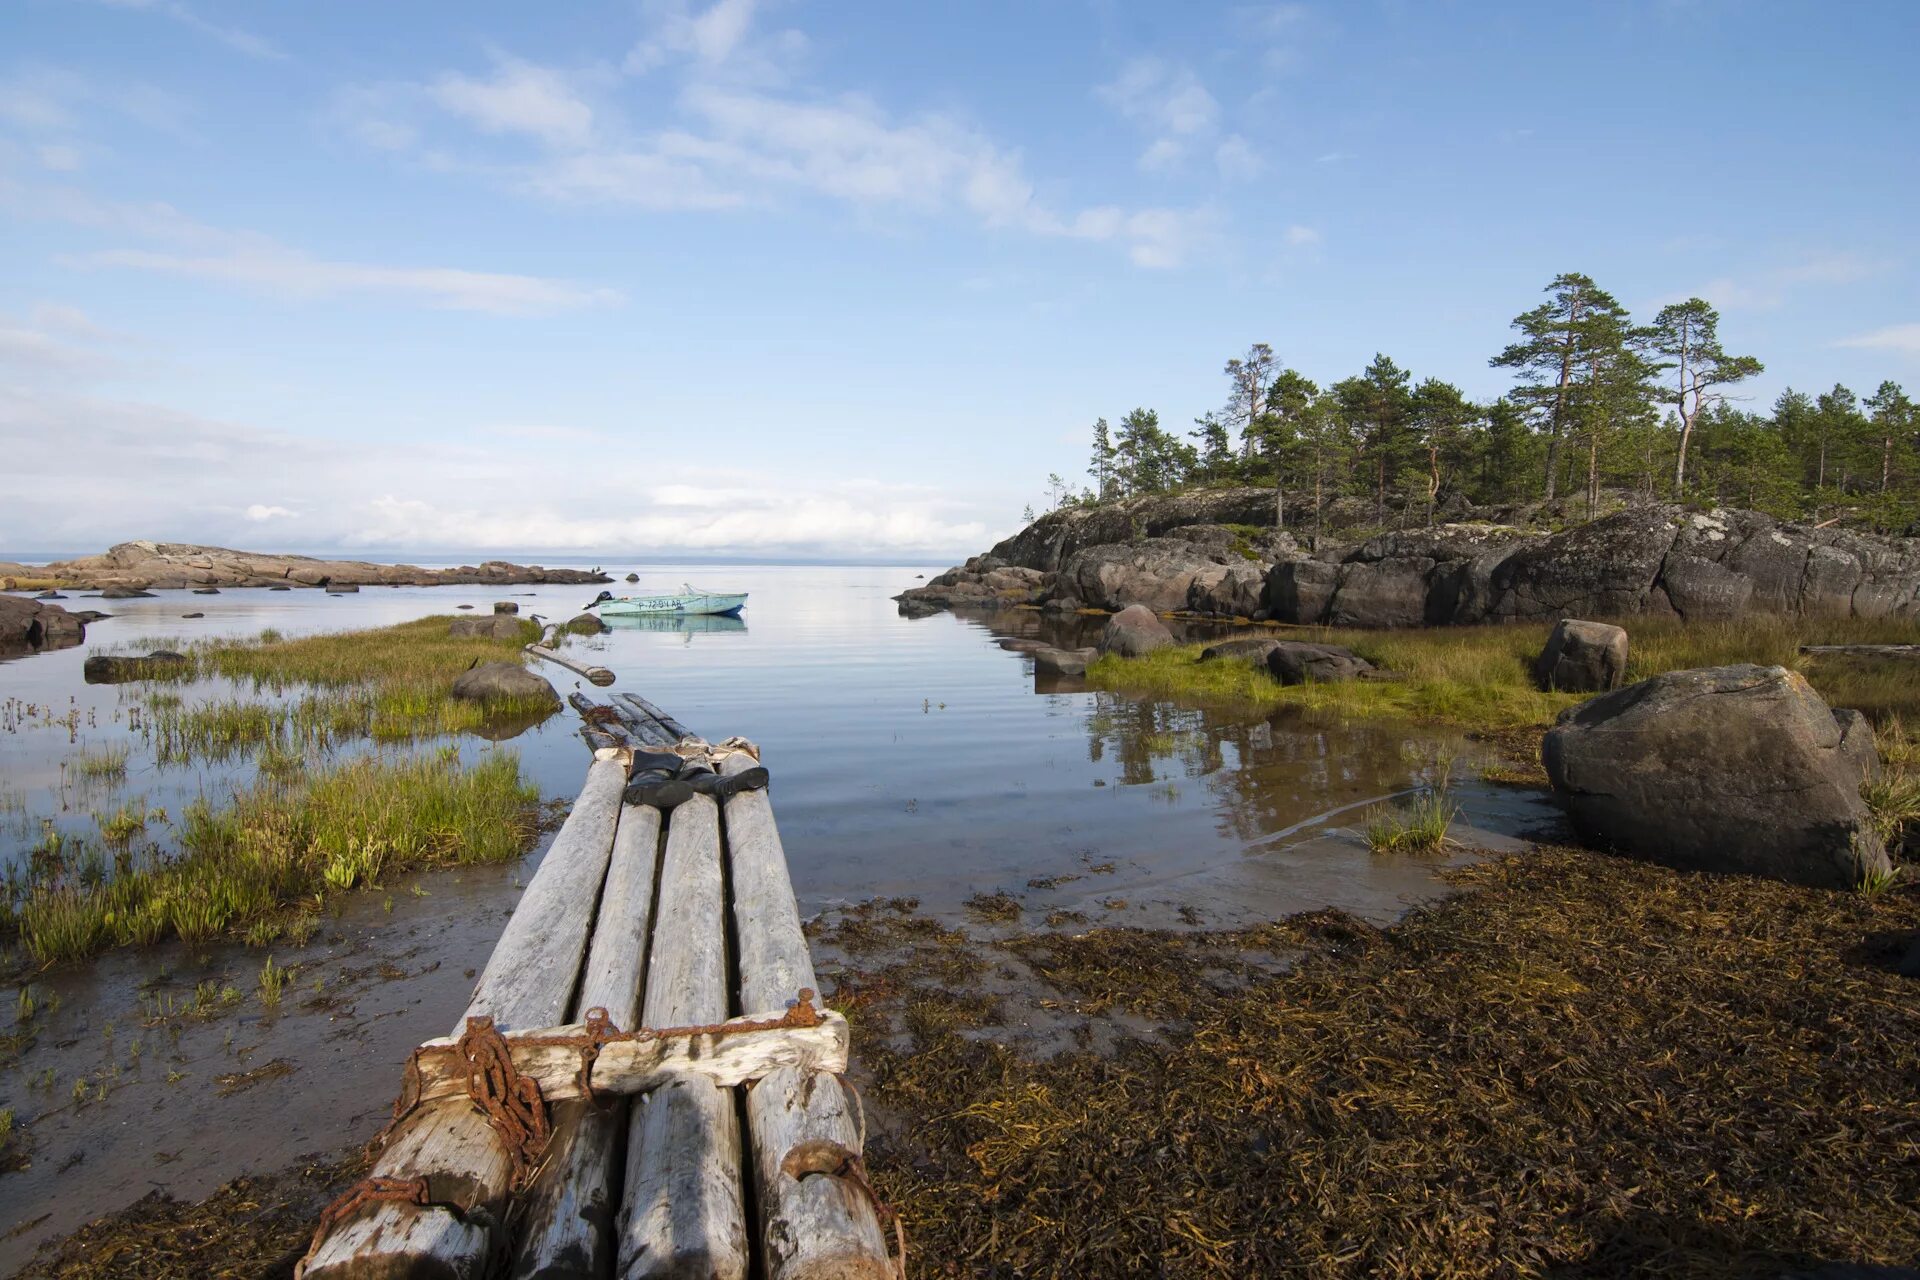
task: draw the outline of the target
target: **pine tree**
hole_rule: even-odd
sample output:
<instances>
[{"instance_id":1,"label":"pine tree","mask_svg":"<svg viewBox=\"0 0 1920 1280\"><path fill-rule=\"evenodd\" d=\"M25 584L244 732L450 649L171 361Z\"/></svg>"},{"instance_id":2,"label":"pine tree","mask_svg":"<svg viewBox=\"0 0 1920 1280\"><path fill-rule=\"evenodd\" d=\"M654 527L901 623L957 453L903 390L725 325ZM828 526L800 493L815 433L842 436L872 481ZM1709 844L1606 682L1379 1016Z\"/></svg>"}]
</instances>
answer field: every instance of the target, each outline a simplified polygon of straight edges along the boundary
<instances>
[{"instance_id":1,"label":"pine tree","mask_svg":"<svg viewBox=\"0 0 1920 1280\"><path fill-rule=\"evenodd\" d=\"M1616 301L1583 273L1563 273L1548 285L1549 301L1515 318L1511 325L1525 336L1490 361L1492 366L1514 368L1520 381L1509 397L1532 413L1547 441L1545 464L1545 499L1552 502L1557 490L1562 442L1573 426L1576 409L1576 387L1596 339L1594 318L1625 314Z\"/></svg>"},{"instance_id":2,"label":"pine tree","mask_svg":"<svg viewBox=\"0 0 1920 1280\"><path fill-rule=\"evenodd\" d=\"M1726 399L1720 388L1761 373L1764 367L1754 356L1729 356L1722 347L1717 334L1718 312L1698 297L1661 308L1649 332L1649 344L1656 357L1663 357L1653 367L1658 372L1674 371L1675 379L1666 402L1674 407L1680 429L1674 477L1674 497L1683 496L1690 439L1703 410Z\"/></svg>"},{"instance_id":3,"label":"pine tree","mask_svg":"<svg viewBox=\"0 0 1920 1280\"><path fill-rule=\"evenodd\" d=\"M1266 410L1266 393L1271 379L1275 356L1269 344L1257 343L1251 345L1246 356L1230 358L1223 369L1230 382L1231 388L1226 413L1228 420L1239 424L1242 435L1242 457L1252 457L1258 425Z\"/></svg>"},{"instance_id":4,"label":"pine tree","mask_svg":"<svg viewBox=\"0 0 1920 1280\"><path fill-rule=\"evenodd\" d=\"M1115 496L1115 469L1116 453L1107 421L1103 417L1096 420L1093 430L1094 441L1088 472L1095 484L1095 495L1098 501L1106 501Z\"/></svg>"}]
</instances>

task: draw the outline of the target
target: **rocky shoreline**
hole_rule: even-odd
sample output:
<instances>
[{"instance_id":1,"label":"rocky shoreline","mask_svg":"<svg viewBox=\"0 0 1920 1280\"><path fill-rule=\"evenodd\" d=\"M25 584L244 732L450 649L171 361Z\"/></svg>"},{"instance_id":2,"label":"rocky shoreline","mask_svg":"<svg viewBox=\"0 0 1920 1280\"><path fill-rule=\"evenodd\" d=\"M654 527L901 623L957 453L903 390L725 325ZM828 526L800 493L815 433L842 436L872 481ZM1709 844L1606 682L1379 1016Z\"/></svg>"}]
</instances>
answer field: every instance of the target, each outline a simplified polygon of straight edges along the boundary
<instances>
[{"instance_id":1,"label":"rocky shoreline","mask_svg":"<svg viewBox=\"0 0 1920 1280\"><path fill-rule=\"evenodd\" d=\"M16 589L21 582L87 590L119 588L136 590L292 586L314 587L563 584L603 584L613 580L597 570L558 569L496 561L439 570L407 564L386 565L363 561L323 559L305 556L247 552L217 547L138 540L117 544L103 554L36 566L0 561L0 589Z\"/></svg>"},{"instance_id":2,"label":"rocky shoreline","mask_svg":"<svg viewBox=\"0 0 1920 1280\"><path fill-rule=\"evenodd\" d=\"M1405 627L1635 615L1677 616L1690 621L1768 614L1874 619L1920 617L1920 538L1884 537L1788 522L1745 510L1696 511L1664 502L1638 505L1553 533L1476 519L1397 531L1307 550L1289 532L1272 528L1273 500L1269 490L1241 489L1140 499L1051 513L989 551L897 597L902 612L914 617L949 608L1038 607L1053 611L1116 610L1137 604L1165 613L1309 625Z\"/></svg>"}]
</instances>

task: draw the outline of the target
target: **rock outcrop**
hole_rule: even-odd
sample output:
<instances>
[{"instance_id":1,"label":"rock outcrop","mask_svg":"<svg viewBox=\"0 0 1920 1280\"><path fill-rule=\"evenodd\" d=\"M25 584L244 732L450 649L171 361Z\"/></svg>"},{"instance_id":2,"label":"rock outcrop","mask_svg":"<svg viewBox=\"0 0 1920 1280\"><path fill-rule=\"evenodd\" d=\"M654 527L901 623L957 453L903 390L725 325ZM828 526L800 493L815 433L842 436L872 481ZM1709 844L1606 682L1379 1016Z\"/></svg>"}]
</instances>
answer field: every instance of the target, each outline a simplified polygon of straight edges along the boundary
<instances>
[{"instance_id":1,"label":"rock outcrop","mask_svg":"<svg viewBox=\"0 0 1920 1280\"><path fill-rule=\"evenodd\" d=\"M1784 668L1744 664L1663 674L1591 700L1564 713L1543 741L1542 758L1552 786L1583 836L1623 852L1687 869L1757 874L1803 884L1844 889L1890 864L1859 791L1864 778L1860 742L1846 747L1843 724L1802 678Z\"/></svg>"},{"instance_id":2,"label":"rock outcrop","mask_svg":"<svg viewBox=\"0 0 1920 1280\"><path fill-rule=\"evenodd\" d=\"M34 649L71 647L85 639L85 625L82 619L68 612L58 604L0 593L0 649Z\"/></svg>"},{"instance_id":3,"label":"rock outcrop","mask_svg":"<svg viewBox=\"0 0 1920 1280\"><path fill-rule=\"evenodd\" d=\"M1448 525L1429 530L1382 535L1355 547L1277 564L1268 578L1267 600L1272 617L1283 622L1395 627L1587 616L1678 615L1691 620L1731 618L1751 613L1879 618L1920 616L1920 539L1883 538L1780 522L1760 513L1741 511L1692 512L1669 504L1633 508L1547 537L1486 525Z\"/></svg>"},{"instance_id":4,"label":"rock outcrop","mask_svg":"<svg viewBox=\"0 0 1920 1280\"><path fill-rule=\"evenodd\" d=\"M1142 605L1134 604L1120 610L1105 625L1098 647L1102 654L1115 654L1122 657L1138 657L1175 643L1171 632L1153 611Z\"/></svg>"},{"instance_id":5,"label":"rock outcrop","mask_svg":"<svg viewBox=\"0 0 1920 1280\"><path fill-rule=\"evenodd\" d=\"M996 609L1022 605L1036 605L1046 598L1053 581L1052 574L1010 564L997 556L990 554L975 557L896 597L903 615L922 616L948 608Z\"/></svg>"},{"instance_id":6,"label":"rock outcrop","mask_svg":"<svg viewBox=\"0 0 1920 1280\"><path fill-rule=\"evenodd\" d=\"M1223 641L1204 648L1199 656L1200 661L1239 660L1264 664L1268 655L1283 641L1269 637L1255 637Z\"/></svg>"},{"instance_id":7,"label":"rock outcrop","mask_svg":"<svg viewBox=\"0 0 1920 1280\"><path fill-rule=\"evenodd\" d=\"M1617 626L1573 619L1561 619L1555 626L1533 667L1534 678L1544 691L1602 692L1618 688L1624 681L1629 649L1629 633Z\"/></svg>"},{"instance_id":8,"label":"rock outcrop","mask_svg":"<svg viewBox=\"0 0 1920 1280\"><path fill-rule=\"evenodd\" d=\"M1025 529L993 547L988 554L1007 564L1048 572L1059 572L1073 554L1086 548L1129 543L1168 535L1179 529L1181 538L1191 538L1193 527L1239 525L1252 530L1254 544L1273 538L1274 494L1269 487L1242 487L1231 489L1145 496L1088 507L1069 507L1041 516ZM1279 535L1290 546L1290 536Z\"/></svg>"},{"instance_id":9,"label":"rock outcrop","mask_svg":"<svg viewBox=\"0 0 1920 1280\"><path fill-rule=\"evenodd\" d=\"M1037 673L1059 676L1077 676L1084 675L1088 666L1100 656L1097 648L1086 648L1068 650L1042 645L1031 651Z\"/></svg>"},{"instance_id":10,"label":"rock outcrop","mask_svg":"<svg viewBox=\"0 0 1920 1280\"><path fill-rule=\"evenodd\" d=\"M452 694L457 699L486 702L512 700L524 703L559 703L558 694L547 680L514 662L484 663L463 673L453 683Z\"/></svg>"},{"instance_id":11,"label":"rock outcrop","mask_svg":"<svg viewBox=\"0 0 1920 1280\"><path fill-rule=\"evenodd\" d=\"M189 544L134 541L118 544L104 554L50 564L42 568L18 566L26 576L51 579L70 586L140 590L238 586L295 585L317 587L472 584L501 585L539 583L582 584L613 581L598 571L522 566L499 560L440 571L409 565L382 565L368 562L256 553Z\"/></svg>"}]
</instances>

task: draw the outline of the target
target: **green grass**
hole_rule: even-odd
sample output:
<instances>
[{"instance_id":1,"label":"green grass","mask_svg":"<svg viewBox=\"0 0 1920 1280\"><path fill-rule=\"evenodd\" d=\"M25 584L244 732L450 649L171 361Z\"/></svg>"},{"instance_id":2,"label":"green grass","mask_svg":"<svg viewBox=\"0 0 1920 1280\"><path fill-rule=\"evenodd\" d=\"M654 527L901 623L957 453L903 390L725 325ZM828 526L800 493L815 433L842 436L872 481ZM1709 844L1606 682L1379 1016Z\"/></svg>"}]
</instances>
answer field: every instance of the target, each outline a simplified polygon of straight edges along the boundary
<instances>
[{"instance_id":1,"label":"green grass","mask_svg":"<svg viewBox=\"0 0 1920 1280\"><path fill-rule=\"evenodd\" d=\"M1372 811L1363 833L1370 850L1375 853L1431 853L1441 850L1448 842L1448 832L1459 811L1444 789L1425 791L1411 801L1400 805L1380 807Z\"/></svg>"},{"instance_id":2,"label":"green grass","mask_svg":"<svg viewBox=\"0 0 1920 1280\"><path fill-rule=\"evenodd\" d=\"M77 960L114 946L150 943L170 936L198 944L231 933L245 934L254 923L290 906L371 883L383 873L414 866L506 861L526 851L537 828L538 788L523 780L515 755L494 753L469 768L447 750L409 758L362 757L283 781L264 779L220 806L200 800L180 817L177 852L132 863L109 875L95 868L97 859L56 858L40 875L12 887L11 913L26 951L40 964Z\"/></svg>"},{"instance_id":3,"label":"green grass","mask_svg":"<svg viewBox=\"0 0 1920 1280\"><path fill-rule=\"evenodd\" d=\"M453 680L477 662L524 661L520 646L538 636L538 625L523 620L515 639L448 636L449 617L435 616L383 628L286 639L269 629L250 641L214 641L185 646L189 661L165 677L172 682L222 677L262 694L286 695L304 689L304 695L275 702L233 697L189 704L163 690L147 695L146 725L161 763L229 760L272 746L281 759L352 740L411 742L478 729L503 717L534 716L551 708L550 701L477 704L452 698Z\"/></svg>"},{"instance_id":4,"label":"green grass","mask_svg":"<svg viewBox=\"0 0 1920 1280\"><path fill-rule=\"evenodd\" d=\"M124 744L85 749L68 758L67 765L80 778L92 781L118 781L126 776L130 750Z\"/></svg>"},{"instance_id":5,"label":"green grass","mask_svg":"<svg viewBox=\"0 0 1920 1280\"><path fill-rule=\"evenodd\" d=\"M1583 700L1583 695L1543 692L1534 687L1529 669L1551 629L1543 623L1496 626L1377 631L1334 628L1288 628L1283 637L1347 646L1391 675L1386 679L1283 687L1258 665L1242 661L1199 662L1200 645L1167 648L1134 660L1104 656L1089 667L1087 680L1094 688L1261 708L1288 706L1344 717L1389 717L1442 722L1471 729L1496 731L1548 727L1562 710ZM1881 725L1898 716L1920 722L1920 684L1909 663L1806 657L1797 652L1801 644L1910 642L1912 622L1771 618L1687 625L1676 620L1641 617L1622 621L1630 636L1629 681L1666 671L1743 662L1785 666L1801 672L1833 706L1859 708Z\"/></svg>"}]
</instances>

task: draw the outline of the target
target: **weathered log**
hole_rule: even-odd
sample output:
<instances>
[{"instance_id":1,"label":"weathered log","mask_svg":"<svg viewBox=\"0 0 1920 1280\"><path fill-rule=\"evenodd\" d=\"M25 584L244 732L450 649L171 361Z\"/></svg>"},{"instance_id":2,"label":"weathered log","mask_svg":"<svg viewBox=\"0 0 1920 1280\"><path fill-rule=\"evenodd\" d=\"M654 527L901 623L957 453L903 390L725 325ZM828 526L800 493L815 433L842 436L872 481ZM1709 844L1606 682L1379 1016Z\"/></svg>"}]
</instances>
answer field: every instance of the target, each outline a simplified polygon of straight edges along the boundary
<instances>
[{"instance_id":1,"label":"weathered log","mask_svg":"<svg viewBox=\"0 0 1920 1280\"><path fill-rule=\"evenodd\" d=\"M738 1119L733 1094L709 1080L683 1074L633 1104L616 1274L622 1278L699 1276L704 1280L745 1280L749 1257ZM725 885L718 806L708 797L696 796L672 810L661 871L658 919L671 925L655 930L642 1016L650 1027L719 1021L728 1006Z\"/></svg>"},{"instance_id":2,"label":"weathered log","mask_svg":"<svg viewBox=\"0 0 1920 1280\"><path fill-rule=\"evenodd\" d=\"M636 694L629 693L622 696L638 710L655 720L677 739L681 739L694 736L685 726L650 701Z\"/></svg>"},{"instance_id":3,"label":"weathered log","mask_svg":"<svg viewBox=\"0 0 1920 1280\"><path fill-rule=\"evenodd\" d=\"M544 1276L603 1276L610 1271L613 1254L614 1179L628 1118L629 1102L625 1097L609 1097L596 1103L566 1101L553 1108L553 1135L542 1170L524 1198L525 1220L510 1273L515 1280ZM627 805L622 810L574 1014L581 1018L589 1008L604 1008L619 1026L633 1026L639 1019L659 855L661 819L655 808ZM543 1095L551 1098L550 1085L542 1081Z\"/></svg>"},{"instance_id":4,"label":"weathered log","mask_svg":"<svg viewBox=\"0 0 1920 1280\"><path fill-rule=\"evenodd\" d=\"M613 684L616 678L613 672L603 667L577 662L542 644L530 644L525 647L528 653L571 670L584 677L597 686L605 686Z\"/></svg>"},{"instance_id":5,"label":"weathered log","mask_svg":"<svg viewBox=\"0 0 1920 1280\"><path fill-rule=\"evenodd\" d=\"M1798 652L1813 655L1831 655L1874 658L1920 658L1920 644L1843 644L1839 645L1801 645Z\"/></svg>"},{"instance_id":6,"label":"weathered log","mask_svg":"<svg viewBox=\"0 0 1920 1280\"><path fill-rule=\"evenodd\" d=\"M429 1205L381 1201L334 1224L319 1243L305 1273L308 1279L426 1274L477 1277L505 1245L504 1221L512 1167L507 1151L481 1112L464 1099L422 1106L398 1124L373 1166L374 1177L427 1179ZM476 987L465 1017L490 1016L503 1031L558 1025L568 1013L612 848L627 766L616 759L595 760L570 813L521 898Z\"/></svg>"},{"instance_id":7,"label":"weathered log","mask_svg":"<svg viewBox=\"0 0 1920 1280\"><path fill-rule=\"evenodd\" d=\"M614 695L607 704L626 727L630 735L644 746L660 748L673 746L680 740L656 721L623 701L619 695Z\"/></svg>"},{"instance_id":8,"label":"weathered log","mask_svg":"<svg viewBox=\"0 0 1920 1280\"><path fill-rule=\"evenodd\" d=\"M676 721L669 722L658 714L658 709L632 694L614 694L613 701L622 705L626 714L632 717L632 723L638 727L650 727L663 743L672 745L692 735Z\"/></svg>"},{"instance_id":9,"label":"weathered log","mask_svg":"<svg viewBox=\"0 0 1920 1280\"><path fill-rule=\"evenodd\" d=\"M793 1177L781 1166L788 1153L800 1144L824 1140L857 1152L861 1135L838 1080L801 1068L783 1068L765 1075L747 1094L746 1111L752 1146L763 1260L769 1280L892 1280L895 1273L875 1210L862 1191L847 1179L823 1173ZM725 806L734 917L739 926L739 998L743 1008L773 1008L791 992L818 987L768 794L764 790L740 793ZM736 753L723 760L722 772L732 774L753 766L752 758Z\"/></svg>"},{"instance_id":10,"label":"weathered log","mask_svg":"<svg viewBox=\"0 0 1920 1280\"><path fill-rule=\"evenodd\" d=\"M763 1078L773 1070L793 1066L842 1074L847 1065L847 1027L842 1015L823 1010L817 1026L758 1027L754 1025L781 1018L784 1010L727 1019L715 1031L653 1039L613 1040L601 1047L590 1072L593 1095L630 1095L650 1090L679 1075L698 1076L728 1088ZM546 1102L583 1098L580 1044L540 1043L558 1037L580 1042L588 1030L585 1022L505 1034L517 1072L536 1081ZM418 1066L416 1101L423 1103L466 1095L467 1067L453 1050L458 1038L448 1037L425 1042Z\"/></svg>"}]
</instances>

